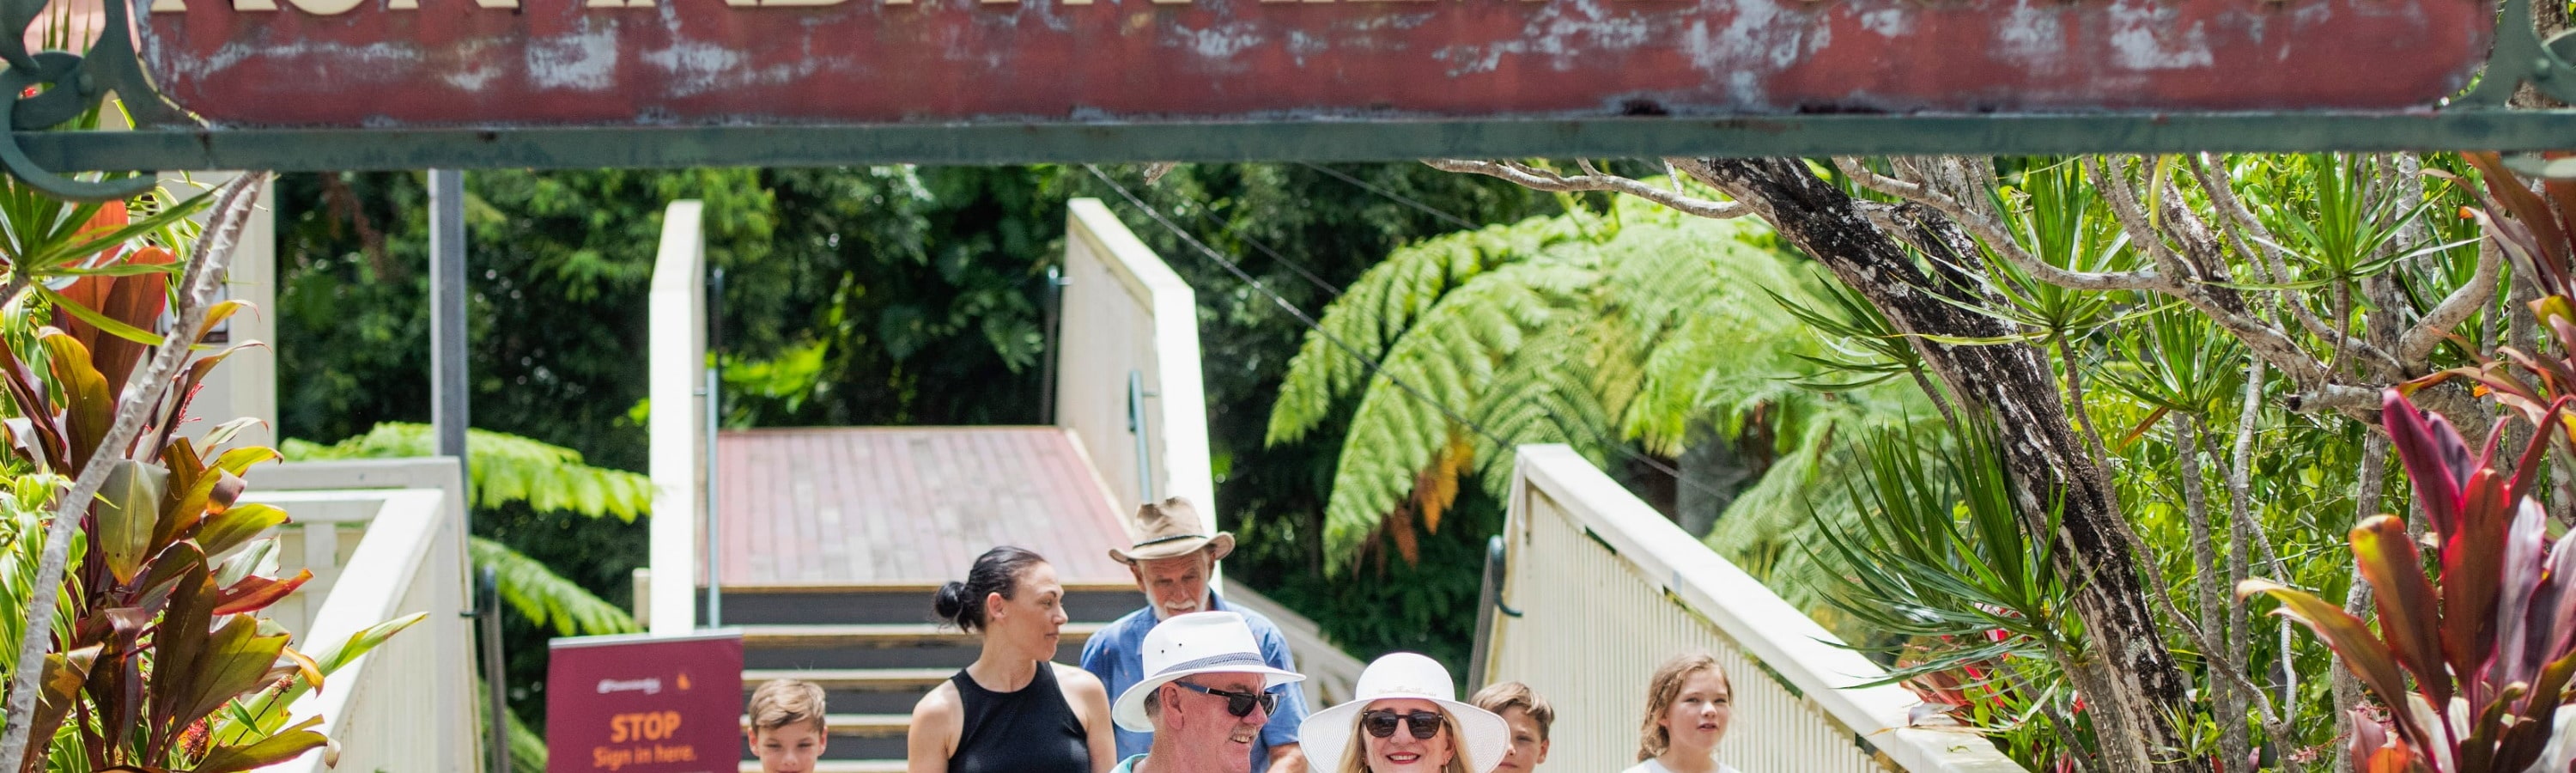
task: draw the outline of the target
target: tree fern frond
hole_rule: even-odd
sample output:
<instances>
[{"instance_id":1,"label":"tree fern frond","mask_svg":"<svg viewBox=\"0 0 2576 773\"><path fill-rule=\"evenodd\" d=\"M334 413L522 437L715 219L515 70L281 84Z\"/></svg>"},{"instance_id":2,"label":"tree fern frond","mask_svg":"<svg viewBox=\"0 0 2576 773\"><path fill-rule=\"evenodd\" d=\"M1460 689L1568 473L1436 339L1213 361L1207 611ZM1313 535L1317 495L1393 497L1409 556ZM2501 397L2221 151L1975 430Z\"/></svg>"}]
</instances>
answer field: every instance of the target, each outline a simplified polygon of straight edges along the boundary
<instances>
[{"instance_id":1,"label":"tree fern frond","mask_svg":"<svg viewBox=\"0 0 2576 773\"><path fill-rule=\"evenodd\" d=\"M652 486L648 475L586 465L581 454L570 449L504 433L468 429L469 476L475 506L491 507L521 501L540 511L570 511L593 517L611 514L628 523L651 510ZM431 426L411 423L387 422L378 424L367 433L327 445L294 439L286 439L279 450L291 461L432 456L435 452Z\"/></svg>"},{"instance_id":2,"label":"tree fern frond","mask_svg":"<svg viewBox=\"0 0 2576 773\"><path fill-rule=\"evenodd\" d=\"M480 537L472 537L468 545L474 566L494 569L500 597L539 627L551 626L561 636L631 633L641 630L628 612L599 598L578 585L558 575L542 563L517 552L500 543Z\"/></svg>"},{"instance_id":3,"label":"tree fern frond","mask_svg":"<svg viewBox=\"0 0 2576 773\"><path fill-rule=\"evenodd\" d=\"M1547 246L1579 236L1574 228L1556 218L1539 217L1512 224L1441 236L1397 250L1365 273L1325 310L1318 324L1324 334L1308 334L1291 362L1274 405L1265 442L1271 445L1295 442L1331 413L1333 403L1364 383L1368 366L1340 345L1350 346L1362 356L1383 361L1394 344L1449 293L1493 270L1540 254Z\"/></svg>"},{"instance_id":4,"label":"tree fern frond","mask_svg":"<svg viewBox=\"0 0 2576 773\"><path fill-rule=\"evenodd\" d=\"M1389 511L1409 497L1419 474L1446 445L1451 431L1449 412L1463 410L1492 377L1499 362L1521 347L1529 334L1548 326L1559 314L1582 300L1574 291L1589 283L1590 268L1563 259L1517 262L1482 275L1444 296L1387 351L1382 373L1370 379L1343 445L1325 518L1326 553L1336 559L1328 569L1338 571ZM1394 384L1395 380L1423 393L1419 397Z\"/></svg>"}]
</instances>

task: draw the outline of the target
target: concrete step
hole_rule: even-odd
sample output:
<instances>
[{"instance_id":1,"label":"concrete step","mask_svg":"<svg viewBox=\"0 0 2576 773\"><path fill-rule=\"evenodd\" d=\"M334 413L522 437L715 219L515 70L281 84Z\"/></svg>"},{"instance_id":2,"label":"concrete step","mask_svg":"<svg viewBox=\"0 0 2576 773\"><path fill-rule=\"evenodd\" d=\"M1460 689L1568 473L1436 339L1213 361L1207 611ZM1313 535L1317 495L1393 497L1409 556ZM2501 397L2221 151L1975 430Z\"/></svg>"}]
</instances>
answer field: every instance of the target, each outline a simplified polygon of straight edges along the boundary
<instances>
[{"instance_id":1,"label":"concrete step","mask_svg":"<svg viewBox=\"0 0 2576 773\"><path fill-rule=\"evenodd\" d=\"M811 773L904 773L907 769L903 759L878 760L849 760L826 759L818 760ZM762 770L757 760L747 759L739 765L738 773L758 773Z\"/></svg>"},{"instance_id":2,"label":"concrete step","mask_svg":"<svg viewBox=\"0 0 2576 773\"><path fill-rule=\"evenodd\" d=\"M814 625L736 625L743 633L746 670L937 669L958 669L972 662L980 652L980 642L975 636L931 624L866 623ZM1068 623L1061 628L1056 662L1078 664L1083 643L1103 627L1103 623Z\"/></svg>"},{"instance_id":3,"label":"concrete step","mask_svg":"<svg viewBox=\"0 0 2576 773\"><path fill-rule=\"evenodd\" d=\"M867 583L861 584L757 586L725 586L720 589L723 623L729 626L742 625L934 622L932 606L938 583ZM1069 618L1076 622L1108 622L1144 606L1145 598L1131 582L1103 583L1066 584L1064 603ZM698 588L700 624L706 623L705 588Z\"/></svg>"},{"instance_id":4,"label":"concrete step","mask_svg":"<svg viewBox=\"0 0 2576 773\"><path fill-rule=\"evenodd\" d=\"M866 714L833 712L825 716L829 741L822 756L826 760L856 760L901 759L905 757L909 714ZM748 761L757 760L746 745L742 759ZM749 720L746 716L743 721L746 726Z\"/></svg>"},{"instance_id":5,"label":"concrete step","mask_svg":"<svg viewBox=\"0 0 2576 773\"><path fill-rule=\"evenodd\" d=\"M774 679L795 678L813 682L825 691L828 712L907 714L921 697L954 674L955 669L939 668L892 669L819 669L815 670L769 669L745 670L743 680L746 700L761 684Z\"/></svg>"}]
</instances>

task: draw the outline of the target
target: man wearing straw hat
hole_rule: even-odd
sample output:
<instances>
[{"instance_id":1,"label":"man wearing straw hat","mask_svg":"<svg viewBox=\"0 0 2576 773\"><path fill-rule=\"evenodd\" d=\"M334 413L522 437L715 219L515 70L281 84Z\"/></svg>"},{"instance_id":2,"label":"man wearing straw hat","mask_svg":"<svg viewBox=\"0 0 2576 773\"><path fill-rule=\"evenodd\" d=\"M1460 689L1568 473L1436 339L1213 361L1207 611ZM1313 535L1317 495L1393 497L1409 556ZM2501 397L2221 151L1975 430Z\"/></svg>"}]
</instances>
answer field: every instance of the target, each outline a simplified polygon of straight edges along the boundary
<instances>
[{"instance_id":1,"label":"man wearing straw hat","mask_svg":"<svg viewBox=\"0 0 2576 773\"><path fill-rule=\"evenodd\" d=\"M1126 525L1132 548L1109 550L1112 558L1128 565L1149 604L1118 619L1091 637L1085 645L1081 665L1102 680L1109 693L1116 696L1146 680L1147 635L1161 621L1193 613L1216 611L1236 613L1251 632L1267 669L1293 674L1297 671L1285 638L1274 623L1256 613L1227 605L1208 587L1218 562L1234 548L1234 536L1210 529L1208 520L1185 498L1175 497L1142 506ZM1252 773L1305 773L1306 763L1297 745L1298 729L1307 711L1298 689L1279 690L1265 726L1251 744L1250 757ZM1146 751L1154 736L1143 727L1131 728L1122 720L1116 734L1117 754L1123 759Z\"/></svg>"},{"instance_id":2,"label":"man wearing straw hat","mask_svg":"<svg viewBox=\"0 0 2576 773\"><path fill-rule=\"evenodd\" d=\"M1148 752L1127 757L1112 773L1248 773L1255 758L1253 751L1282 695L1271 689L1302 680L1301 675L1270 667L1244 618L1232 612L1204 612L1173 616L1152 627L1142 642L1143 678L1120 692L1112 707L1113 720L1121 729L1152 733Z\"/></svg>"}]
</instances>

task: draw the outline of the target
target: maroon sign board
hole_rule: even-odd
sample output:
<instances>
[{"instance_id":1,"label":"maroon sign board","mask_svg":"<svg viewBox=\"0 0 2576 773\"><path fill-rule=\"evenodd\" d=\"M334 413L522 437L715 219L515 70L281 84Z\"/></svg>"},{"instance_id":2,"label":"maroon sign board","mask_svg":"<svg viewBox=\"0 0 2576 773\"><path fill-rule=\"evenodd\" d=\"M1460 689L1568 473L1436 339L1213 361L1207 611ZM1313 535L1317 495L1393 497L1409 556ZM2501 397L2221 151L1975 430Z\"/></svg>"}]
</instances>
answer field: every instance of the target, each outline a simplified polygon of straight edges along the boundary
<instances>
[{"instance_id":1,"label":"maroon sign board","mask_svg":"<svg viewBox=\"0 0 2576 773\"><path fill-rule=\"evenodd\" d=\"M547 773L730 773L736 769L745 742L740 725L744 696L741 680L743 649L738 631L667 637L632 635L562 638L551 640L547 686Z\"/></svg>"},{"instance_id":2,"label":"maroon sign board","mask_svg":"<svg viewBox=\"0 0 2576 773\"><path fill-rule=\"evenodd\" d=\"M2495 38L2493 4L2474 0L133 0L144 68L163 95L219 127L645 126L1463 118L1578 118L1629 115L1754 116L1823 112L2070 113L2133 111L2428 110L2471 81Z\"/></svg>"}]
</instances>

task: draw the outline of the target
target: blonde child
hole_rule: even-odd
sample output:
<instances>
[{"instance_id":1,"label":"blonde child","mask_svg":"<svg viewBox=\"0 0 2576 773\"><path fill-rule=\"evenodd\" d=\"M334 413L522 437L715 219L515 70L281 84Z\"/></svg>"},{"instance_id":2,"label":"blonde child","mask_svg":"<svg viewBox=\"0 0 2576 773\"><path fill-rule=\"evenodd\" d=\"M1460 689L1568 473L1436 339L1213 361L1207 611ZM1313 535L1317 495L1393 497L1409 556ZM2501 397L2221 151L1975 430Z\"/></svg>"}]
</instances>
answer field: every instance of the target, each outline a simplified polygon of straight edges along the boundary
<instances>
[{"instance_id":1,"label":"blonde child","mask_svg":"<svg viewBox=\"0 0 2576 773\"><path fill-rule=\"evenodd\" d=\"M751 723L745 732L753 754L760 760L763 773L810 773L828 742L824 691L813 683L795 679L777 679L765 683L754 692L747 711Z\"/></svg>"}]
</instances>

